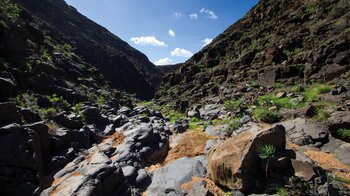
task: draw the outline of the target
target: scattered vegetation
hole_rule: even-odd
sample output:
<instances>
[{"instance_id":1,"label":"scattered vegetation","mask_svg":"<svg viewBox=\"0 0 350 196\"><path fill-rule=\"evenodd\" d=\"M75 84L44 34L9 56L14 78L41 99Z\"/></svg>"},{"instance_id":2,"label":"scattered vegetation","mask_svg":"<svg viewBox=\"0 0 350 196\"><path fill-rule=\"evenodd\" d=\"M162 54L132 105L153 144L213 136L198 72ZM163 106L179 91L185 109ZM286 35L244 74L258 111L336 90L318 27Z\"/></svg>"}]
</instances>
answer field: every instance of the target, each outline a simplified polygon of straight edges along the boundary
<instances>
[{"instance_id":1,"label":"scattered vegetation","mask_svg":"<svg viewBox=\"0 0 350 196\"><path fill-rule=\"evenodd\" d=\"M251 87L254 88L259 88L260 86L258 82L256 81L252 81L250 84Z\"/></svg>"},{"instance_id":2,"label":"scattered vegetation","mask_svg":"<svg viewBox=\"0 0 350 196\"><path fill-rule=\"evenodd\" d=\"M230 135L232 135L233 132L242 126L242 125L239 118L233 118L235 119L231 119L228 124L229 125L227 129L226 128L226 132Z\"/></svg>"},{"instance_id":3,"label":"scattered vegetation","mask_svg":"<svg viewBox=\"0 0 350 196\"><path fill-rule=\"evenodd\" d=\"M337 132L342 138L346 139L346 138L350 139L350 129L344 128L340 129L338 129Z\"/></svg>"},{"instance_id":4,"label":"scattered vegetation","mask_svg":"<svg viewBox=\"0 0 350 196\"><path fill-rule=\"evenodd\" d=\"M20 15L21 10L16 4L12 3L8 0L1 0L0 3L0 15L5 16L5 17L7 20L7 22L12 22L12 23L16 21Z\"/></svg>"},{"instance_id":5,"label":"scattered vegetation","mask_svg":"<svg viewBox=\"0 0 350 196\"><path fill-rule=\"evenodd\" d=\"M347 184L350 184L350 180L345 178L343 178L331 173L332 172L327 172L327 180L331 181L335 181Z\"/></svg>"},{"instance_id":6,"label":"scattered vegetation","mask_svg":"<svg viewBox=\"0 0 350 196\"><path fill-rule=\"evenodd\" d=\"M50 96L47 96L47 97L52 105L54 109L57 109L55 110L59 111L63 109L65 109L66 110L70 108L70 104L61 96L56 95L58 94L54 94Z\"/></svg>"},{"instance_id":7,"label":"scattered vegetation","mask_svg":"<svg viewBox=\"0 0 350 196\"><path fill-rule=\"evenodd\" d=\"M184 119L186 118L185 114L172 110L173 111L169 111L169 112L166 116L169 118L170 122L174 122L179 119Z\"/></svg>"},{"instance_id":8,"label":"scattered vegetation","mask_svg":"<svg viewBox=\"0 0 350 196\"><path fill-rule=\"evenodd\" d=\"M76 104L72 107L73 111L76 115L82 116L82 110L84 106L84 104L82 103L78 103Z\"/></svg>"},{"instance_id":9,"label":"scattered vegetation","mask_svg":"<svg viewBox=\"0 0 350 196\"><path fill-rule=\"evenodd\" d=\"M300 93L304 91L304 87L303 86L299 84L300 85L296 85L291 88L291 92L298 93Z\"/></svg>"},{"instance_id":10,"label":"scattered vegetation","mask_svg":"<svg viewBox=\"0 0 350 196\"><path fill-rule=\"evenodd\" d=\"M306 88L303 94L303 97L304 95L306 101L310 102L317 101L319 99L319 95L329 93L332 89L333 88L329 85L323 84L315 84L308 88Z\"/></svg>"},{"instance_id":11,"label":"scattered vegetation","mask_svg":"<svg viewBox=\"0 0 350 196\"><path fill-rule=\"evenodd\" d=\"M279 110L280 109L289 109L294 108L297 106L291 102L292 98L288 97L278 98L274 95L272 94L268 94L266 95L260 96L257 101L259 106L263 106L268 107L277 106Z\"/></svg>"},{"instance_id":12,"label":"scattered vegetation","mask_svg":"<svg viewBox=\"0 0 350 196\"><path fill-rule=\"evenodd\" d=\"M104 105L106 105L106 103L112 99L112 94L106 90L101 90L99 95L96 95L96 102L100 107Z\"/></svg>"},{"instance_id":13,"label":"scattered vegetation","mask_svg":"<svg viewBox=\"0 0 350 196\"><path fill-rule=\"evenodd\" d=\"M40 50L41 57L40 55L40 61L37 61L38 64L42 62L45 62L52 63L52 57L50 53L47 49L43 48Z\"/></svg>"},{"instance_id":14,"label":"scattered vegetation","mask_svg":"<svg viewBox=\"0 0 350 196\"><path fill-rule=\"evenodd\" d=\"M35 110L39 110L39 107L37 103L37 99L33 94L27 93L23 93L15 97L13 101L15 102L17 106L24 108L27 108Z\"/></svg>"},{"instance_id":15,"label":"scattered vegetation","mask_svg":"<svg viewBox=\"0 0 350 196\"><path fill-rule=\"evenodd\" d=\"M267 192L270 193L274 193L278 195L279 196L289 196L288 191L288 190L280 185L274 184L270 185L269 185L267 189Z\"/></svg>"},{"instance_id":16,"label":"scattered vegetation","mask_svg":"<svg viewBox=\"0 0 350 196\"><path fill-rule=\"evenodd\" d=\"M257 108L252 111L252 117L256 120L261 121L267 123L275 123L281 120L282 117L279 112L275 111L271 111L267 109L263 108Z\"/></svg>"},{"instance_id":17,"label":"scattered vegetation","mask_svg":"<svg viewBox=\"0 0 350 196\"><path fill-rule=\"evenodd\" d=\"M274 86L276 89L280 89L284 87L285 86L281 83L275 83Z\"/></svg>"},{"instance_id":18,"label":"scattered vegetation","mask_svg":"<svg viewBox=\"0 0 350 196\"><path fill-rule=\"evenodd\" d=\"M195 117L192 117L190 121L189 122L189 129L192 130L198 128L198 127L200 124L204 124L204 121Z\"/></svg>"},{"instance_id":19,"label":"scattered vegetation","mask_svg":"<svg viewBox=\"0 0 350 196\"><path fill-rule=\"evenodd\" d=\"M328 118L330 115L328 111L320 107L316 107L316 113L313 118L315 120L321 122L325 122Z\"/></svg>"},{"instance_id":20,"label":"scattered vegetation","mask_svg":"<svg viewBox=\"0 0 350 196\"><path fill-rule=\"evenodd\" d=\"M239 98L241 99L233 100L228 100L224 102L224 107L229 111L233 111L237 110L241 107L244 102L243 98Z\"/></svg>"}]
</instances>

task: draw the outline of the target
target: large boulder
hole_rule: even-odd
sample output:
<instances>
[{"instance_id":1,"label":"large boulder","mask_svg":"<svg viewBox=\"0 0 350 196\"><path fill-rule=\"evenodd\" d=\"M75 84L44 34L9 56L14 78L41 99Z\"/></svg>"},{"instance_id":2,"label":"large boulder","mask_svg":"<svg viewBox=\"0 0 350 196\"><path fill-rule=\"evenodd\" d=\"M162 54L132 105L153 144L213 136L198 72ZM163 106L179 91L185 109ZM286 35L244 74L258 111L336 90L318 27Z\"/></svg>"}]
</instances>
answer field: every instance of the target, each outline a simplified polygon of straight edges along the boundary
<instances>
[{"instance_id":1,"label":"large boulder","mask_svg":"<svg viewBox=\"0 0 350 196\"><path fill-rule=\"evenodd\" d=\"M221 115L225 114L224 107L222 105L216 104L208 104L210 105L205 105L203 108L199 109L199 113L201 118L207 120L213 120L217 118Z\"/></svg>"},{"instance_id":2,"label":"large boulder","mask_svg":"<svg viewBox=\"0 0 350 196\"><path fill-rule=\"evenodd\" d=\"M219 144L211 149L208 154L208 171L210 178L214 180L216 183L231 189L248 190L252 190L255 186L256 182L263 181L262 177L264 177L264 172L261 168L261 160L258 155L258 148L263 145L267 144L271 144L276 148L277 152L284 150L286 145L285 128L281 125L275 125L275 126L261 130L255 131L248 130L242 133L237 136L227 140L224 142Z\"/></svg>"},{"instance_id":3,"label":"large boulder","mask_svg":"<svg viewBox=\"0 0 350 196\"><path fill-rule=\"evenodd\" d=\"M327 142L328 142L328 127L325 125L321 123L315 123L309 122L305 119L300 118L296 118L296 119L286 121L279 123L284 126L286 130L287 139L293 143L294 143L301 146L308 145L313 145L315 144L319 146Z\"/></svg>"}]
</instances>

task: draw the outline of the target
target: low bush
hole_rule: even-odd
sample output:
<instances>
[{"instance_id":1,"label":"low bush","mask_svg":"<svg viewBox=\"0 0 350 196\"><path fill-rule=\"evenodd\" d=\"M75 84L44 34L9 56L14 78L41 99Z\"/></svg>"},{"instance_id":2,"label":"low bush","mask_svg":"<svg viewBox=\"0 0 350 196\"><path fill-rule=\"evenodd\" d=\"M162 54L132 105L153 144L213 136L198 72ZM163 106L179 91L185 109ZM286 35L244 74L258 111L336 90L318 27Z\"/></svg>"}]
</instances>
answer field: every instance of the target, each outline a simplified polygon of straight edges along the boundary
<instances>
[{"instance_id":1,"label":"low bush","mask_svg":"<svg viewBox=\"0 0 350 196\"><path fill-rule=\"evenodd\" d=\"M315 84L308 88L306 88L303 94L303 97L304 95L306 101L310 102L317 101L319 99L319 95L329 93L332 89L333 88L329 85L325 84Z\"/></svg>"},{"instance_id":2,"label":"low bush","mask_svg":"<svg viewBox=\"0 0 350 196\"><path fill-rule=\"evenodd\" d=\"M275 111L269 111L268 109L262 108L257 108L252 111L252 116L255 120L260 121L267 123L274 123L279 122L282 118L282 117L279 112Z\"/></svg>"},{"instance_id":3,"label":"low bush","mask_svg":"<svg viewBox=\"0 0 350 196\"><path fill-rule=\"evenodd\" d=\"M195 129L200 125L198 124L203 124L204 122L204 121L195 117L192 117L190 121L189 122L189 127L190 131L191 129Z\"/></svg>"},{"instance_id":4,"label":"low bush","mask_svg":"<svg viewBox=\"0 0 350 196\"><path fill-rule=\"evenodd\" d=\"M289 97L278 98L274 95L272 94L268 94L266 95L260 96L257 101L259 106L266 107L276 106L280 109L290 109L295 107L297 106L293 104L291 100L293 99Z\"/></svg>"},{"instance_id":5,"label":"low bush","mask_svg":"<svg viewBox=\"0 0 350 196\"><path fill-rule=\"evenodd\" d=\"M179 119L185 119L186 117L185 115L179 112L172 110L173 111L169 111L169 112L166 116L169 118L170 122L174 122Z\"/></svg>"},{"instance_id":6,"label":"low bush","mask_svg":"<svg viewBox=\"0 0 350 196\"><path fill-rule=\"evenodd\" d=\"M229 125L227 129L226 128L226 132L230 135L236 130L242 126L242 125L239 118L234 118L236 119L231 119L228 124Z\"/></svg>"},{"instance_id":7,"label":"low bush","mask_svg":"<svg viewBox=\"0 0 350 196\"><path fill-rule=\"evenodd\" d=\"M340 129L338 129L337 132L342 138L346 139L346 138L350 139L350 129L344 128Z\"/></svg>"},{"instance_id":8,"label":"low bush","mask_svg":"<svg viewBox=\"0 0 350 196\"><path fill-rule=\"evenodd\" d=\"M322 108L318 107L316 108L316 112L313 118L315 120L321 122L325 122L328 118L330 115L328 111Z\"/></svg>"},{"instance_id":9,"label":"low bush","mask_svg":"<svg viewBox=\"0 0 350 196\"><path fill-rule=\"evenodd\" d=\"M238 110L242 105L244 101L242 98L241 99L233 100L228 100L224 102L224 106L227 110L232 111Z\"/></svg>"}]
</instances>

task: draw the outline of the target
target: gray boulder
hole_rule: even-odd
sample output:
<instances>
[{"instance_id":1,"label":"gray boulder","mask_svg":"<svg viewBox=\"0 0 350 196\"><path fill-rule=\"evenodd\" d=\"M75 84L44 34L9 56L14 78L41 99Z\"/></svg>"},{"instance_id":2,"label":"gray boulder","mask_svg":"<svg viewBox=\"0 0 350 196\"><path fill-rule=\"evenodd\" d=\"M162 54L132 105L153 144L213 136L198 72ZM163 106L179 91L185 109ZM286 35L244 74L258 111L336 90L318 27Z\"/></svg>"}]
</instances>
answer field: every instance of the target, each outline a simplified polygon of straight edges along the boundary
<instances>
[{"instance_id":1,"label":"gray boulder","mask_svg":"<svg viewBox=\"0 0 350 196\"><path fill-rule=\"evenodd\" d=\"M279 123L282 125L286 128L286 135L288 139L289 140L294 143L301 146L305 145L318 144L316 143L322 144L326 143L328 140L328 133L327 128L324 124L318 123L314 123L308 122L306 119L298 118L297 119L286 121Z\"/></svg>"},{"instance_id":2,"label":"gray boulder","mask_svg":"<svg viewBox=\"0 0 350 196\"><path fill-rule=\"evenodd\" d=\"M200 156L201 157L196 157L192 158L184 157L173 162L169 165L154 172L151 185L148 187L147 192L148 195L160 196L169 195L179 195L184 194L181 189L181 185L188 182L192 180L192 177L205 177L204 157Z\"/></svg>"},{"instance_id":3,"label":"gray boulder","mask_svg":"<svg viewBox=\"0 0 350 196\"><path fill-rule=\"evenodd\" d=\"M225 114L223 106L218 104L211 104L209 105L205 105L203 108L199 109L200 116L202 119L209 120L213 120L219 117L220 115Z\"/></svg>"}]
</instances>

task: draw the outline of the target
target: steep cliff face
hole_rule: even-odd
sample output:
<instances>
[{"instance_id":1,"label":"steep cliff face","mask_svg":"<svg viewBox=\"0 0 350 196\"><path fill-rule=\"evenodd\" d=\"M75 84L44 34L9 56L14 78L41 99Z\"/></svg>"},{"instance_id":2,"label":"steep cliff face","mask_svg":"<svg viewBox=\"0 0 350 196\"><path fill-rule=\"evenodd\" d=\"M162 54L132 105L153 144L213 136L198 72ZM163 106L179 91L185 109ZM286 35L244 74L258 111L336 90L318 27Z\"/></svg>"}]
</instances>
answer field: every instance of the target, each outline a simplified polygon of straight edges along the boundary
<instances>
[{"instance_id":1,"label":"steep cliff face","mask_svg":"<svg viewBox=\"0 0 350 196\"><path fill-rule=\"evenodd\" d=\"M35 0L30 1L17 0L13 0L23 11L23 15L33 16L33 26L39 28L45 36L48 36L60 43L67 43L75 48L75 53L83 59L86 63L90 64L99 69L107 81L109 81L112 87L131 93L136 93L138 97L147 99L152 97L160 81L159 71L148 59L145 55L131 47L125 42L104 28L82 15L75 9L69 6L62 0L49 0L45 1Z\"/></svg>"},{"instance_id":2,"label":"steep cliff face","mask_svg":"<svg viewBox=\"0 0 350 196\"><path fill-rule=\"evenodd\" d=\"M179 104L187 99L189 101L184 105L190 105L206 97L216 96L224 92L233 92L241 85L252 83L257 83L272 87L276 82L290 84L315 81L327 81L335 79L342 79L348 84L350 57L350 2L346 0L302 0L295 1L281 0L261 0L246 16L231 26L215 39L212 43L196 54L179 68L165 77L161 88L155 96L164 102L173 102Z\"/></svg>"}]
</instances>

